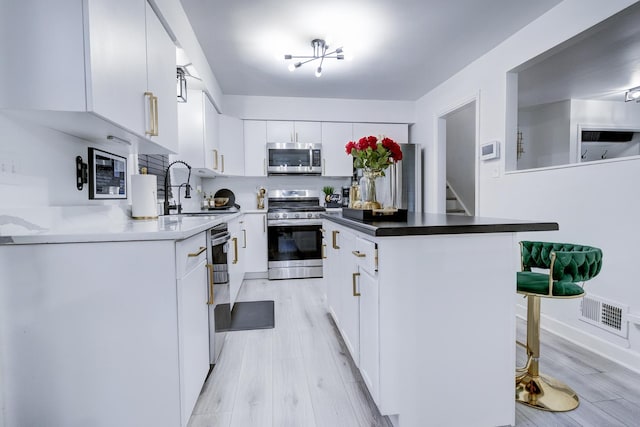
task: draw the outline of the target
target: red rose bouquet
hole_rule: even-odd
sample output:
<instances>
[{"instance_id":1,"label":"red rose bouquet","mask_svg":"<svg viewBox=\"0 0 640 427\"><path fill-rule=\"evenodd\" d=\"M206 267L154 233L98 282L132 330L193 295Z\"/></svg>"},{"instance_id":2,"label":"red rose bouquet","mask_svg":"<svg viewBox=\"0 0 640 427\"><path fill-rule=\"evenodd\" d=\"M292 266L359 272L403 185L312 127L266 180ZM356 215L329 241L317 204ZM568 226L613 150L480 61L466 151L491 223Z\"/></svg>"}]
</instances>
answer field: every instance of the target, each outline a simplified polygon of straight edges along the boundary
<instances>
[{"instance_id":1,"label":"red rose bouquet","mask_svg":"<svg viewBox=\"0 0 640 427\"><path fill-rule=\"evenodd\" d=\"M360 168L380 171L380 175L384 177L384 170L393 163L402 160L402 152L399 144L389 138L382 136L379 137L371 136L361 138L356 142L350 140L345 147L346 154L354 156L354 164L356 168Z\"/></svg>"}]
</instances>

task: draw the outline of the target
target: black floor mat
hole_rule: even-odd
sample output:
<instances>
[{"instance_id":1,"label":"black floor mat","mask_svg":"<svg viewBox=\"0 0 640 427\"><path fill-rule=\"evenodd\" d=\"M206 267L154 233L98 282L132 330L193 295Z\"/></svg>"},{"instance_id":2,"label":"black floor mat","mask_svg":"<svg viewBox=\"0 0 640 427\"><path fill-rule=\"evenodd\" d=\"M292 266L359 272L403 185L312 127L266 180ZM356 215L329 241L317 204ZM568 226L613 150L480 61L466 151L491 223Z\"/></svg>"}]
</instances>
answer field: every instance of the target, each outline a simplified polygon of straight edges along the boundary
<instances>
[{"instance_id":1,"label":"black floor mat","mask_svg":"<svg viewBox=\"0 0 640 427\"><path fill-rule=\"evenodd\" d=\"M235 302L233 312L229 316L229 304L219 304L215 309L215 326L216 332L247 330L258 329L269 329L275 327L274 310L274 301L253 301L249 302Z\"/></svg>"}]
</instances>

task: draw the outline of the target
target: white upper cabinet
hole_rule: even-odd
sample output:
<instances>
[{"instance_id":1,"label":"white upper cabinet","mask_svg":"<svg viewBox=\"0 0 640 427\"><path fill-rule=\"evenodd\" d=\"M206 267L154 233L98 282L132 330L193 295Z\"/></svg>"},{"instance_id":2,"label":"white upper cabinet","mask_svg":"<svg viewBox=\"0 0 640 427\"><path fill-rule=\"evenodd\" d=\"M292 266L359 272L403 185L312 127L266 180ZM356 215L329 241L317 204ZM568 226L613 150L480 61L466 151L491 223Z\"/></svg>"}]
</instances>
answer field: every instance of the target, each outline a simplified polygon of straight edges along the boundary
<instances>
[{"instance_id":1,"label":"white upper cabinet","mask_svg":"<svg viewBox=\"0 0 640 427\"><path fill-rule=\"evenodd\" d=\"M178 103L179 146L177 155L171 156L171 160L181 160L186 162L193 168L192 172L198 175L213 177L220 167L220 157L218 147L218 114L213 105L205 93L199 90L188 90L187 95L187 102Z\"/></svg>"},{"instance_id":2,"label":"white upper cabinet","mask_svg":"<svg viewBox=\"0 0 640 427\"><path fill-rule=\"evenodd\" d=\"M345 146L349 141L353 139L353 125L350 123L344 123L322 122L322 152L323 176L351 176L353 173L353 160L352 156L346 154Z\"/></svg>"},{"instance_id":3,"label":"white upper cabinet","mask_svg":"<svg viewBox=\"0 0 640 427\"><path fill-rule=\"evenodd\" d=\"M286 143L318 143L322 140L321 126L320 122L286 121L267 121L267 142Z\"/></svg>"},{"instance_id":4,"label":"white upper cabinet","mask_svg":"<svg viewBox=\"0 0 640 427\"><path fill-rule=\"evenodd\" d=\"M203 157L201 161L208 173L212 171L220 173L220 165L219 134L219 116L212 102L204 92L200 91L201 101L201 106L203 117Z\"/></svg>"},{"instance_id":5,"label":"white upper cabinet","mask_svg":"<svg viewBox=\"0 0 640 427\"><path fill-rule=\"evenodd\" d=\"M245 163L244 166L245 176L267 176L266 154L267 132L267 122L258 120L244 120L243 124L244 132L244 159Z\"/></svg>"},{"instance_id":6,"label":"white upper cabinet","mask_svg":"<svg viewBox=\"0 0 640 427\"><path fill-rule=\"evenodd\" d=\"M408 143L408 124L380 123L353 123L353 137L356 141L363 137L372 135L374 136L378 136L382 135L392 139L398 143Z\"/></svg>"},{"instance_id":7,"label":"white upper cabinet","mask_svg":"<svg viewBox=\"0 0 640 427\"><path fill-rule=\"evenodd\" d=\"M213 105L205 93L199 90L188 90L187 95L187 103L178 103L178 113L179 147L177 155L171 156L171 160L183 160L193 168L192 172L201 176L213 177L219 168L218 131L219 126L217 113ZM176 168L182 166L178 164Z\"/></svg>"},{"instance_id":8,"label":"white upper cabinet","mask_svg":"<svg viewBox=\"0 0 640 427\"><path fill-rule=\"evenodd\" d=\"M243 134L244 132L242 120L234 117L223 115L219 115L219 131L220 163L220 173L233 176L243 176L245 170L244 139Z\"/></svg>"},{"instance_id":9,"label":"white upper cabinet","mask_svg":"<svg viewBox=\"0 0 640 427\"><path fill-rule=\"evenodd\" d=\"M153 141L171 151L178 152L177 123L176 65L176 47L148 2L146 8L146 23L147 27L146 38L146 45L147 92L154 95L147 95L147 98L154 97L146 109L149 124L152 118L150 113L154 113L153 109L157 109L156 130L155 135L147 136Z\"/></svg>"},{"instance_id":10,"label":"white upper cabinet","mask_svg":"<svg viewBox=\"0 0 640 427\"><path fill-rule=\"evenodd\" d=\"M87 102L87 109L140 134L152 127L144 120L148 114L145 110L144 95L147 89L146 14L146 2L138 1L117 0L113 1L98 1L84 2L88 9L85 18L87 22L88 59L87 76L88 83Z\"/></svg>"},{"instance_id":11,"label":"white upper cabinet","mask_svg":"<svg viewBox=\"0 0 640 427\"><path fill-rule=\"evenodd\" d=\"M3 62L14 66L4 67L0 93L0 107L12 114L36 121L46 126L89 140L105 140L109 134L125 140L142 153L168 153L177 150L176 106L171 104L176 102L175 47L155 14L144 0L63 0L52 2L37 0L22 0L18 2L3 2L1 14L5 15L3 32L10 43L1 43L0 52Z\"/></svg>"}]
</instances>

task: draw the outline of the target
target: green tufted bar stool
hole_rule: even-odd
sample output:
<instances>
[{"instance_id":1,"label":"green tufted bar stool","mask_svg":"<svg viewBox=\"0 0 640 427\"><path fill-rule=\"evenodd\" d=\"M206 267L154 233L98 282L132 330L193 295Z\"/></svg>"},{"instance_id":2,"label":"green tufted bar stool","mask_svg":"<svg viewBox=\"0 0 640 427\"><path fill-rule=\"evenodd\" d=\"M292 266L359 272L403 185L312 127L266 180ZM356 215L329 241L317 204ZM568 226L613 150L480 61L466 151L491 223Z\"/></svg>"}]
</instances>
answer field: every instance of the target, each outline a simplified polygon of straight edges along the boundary
<instances>
[{"instance_id":1,"label":"green tufted bar stool","mask_svg":"<svg viewBox=\"0 0 640 427\"><path fill-rule=\"evenodd\" d=\"M521 249L521 272L517 272L517 293L527 296L527 344L517 343L527 348L527 364L516 371L516 401L530 406L549 411L568 411L576 408L579 404L578 395L569 387L556 379L539 374L540 338L540 306L541 298L555 298L560 299L584 297L584 288L575 282L582 282L592 279L600 272L602 264L602 251L594 247L562 243L522 241L520 245ZM548 273L532 272L532 268L548 270Z\"/></svg>"}]
</instances>

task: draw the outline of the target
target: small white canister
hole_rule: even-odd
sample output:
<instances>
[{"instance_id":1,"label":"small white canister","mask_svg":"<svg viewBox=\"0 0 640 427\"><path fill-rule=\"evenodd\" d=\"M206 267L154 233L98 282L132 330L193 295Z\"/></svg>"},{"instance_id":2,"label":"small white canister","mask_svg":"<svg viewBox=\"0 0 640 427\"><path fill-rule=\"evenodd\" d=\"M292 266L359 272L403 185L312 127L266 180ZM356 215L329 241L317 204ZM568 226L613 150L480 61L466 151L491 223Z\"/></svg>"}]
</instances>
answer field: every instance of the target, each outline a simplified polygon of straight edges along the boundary
<instances>
[{"instance_id":1,"label":"small white canister","mask_svg":"<svg viewBox=\"0 0 640 427\"><path fill-rule=\"evenodd\" d=\"M157 196L157 177L154 175L141 174L139 175L131 175L132 219L158 219Z\"/></svg>"}]
</instances>

